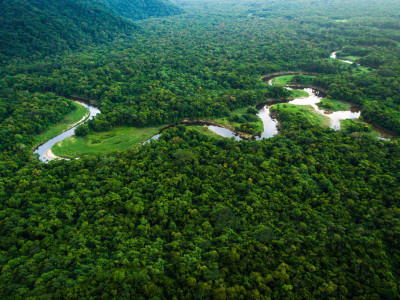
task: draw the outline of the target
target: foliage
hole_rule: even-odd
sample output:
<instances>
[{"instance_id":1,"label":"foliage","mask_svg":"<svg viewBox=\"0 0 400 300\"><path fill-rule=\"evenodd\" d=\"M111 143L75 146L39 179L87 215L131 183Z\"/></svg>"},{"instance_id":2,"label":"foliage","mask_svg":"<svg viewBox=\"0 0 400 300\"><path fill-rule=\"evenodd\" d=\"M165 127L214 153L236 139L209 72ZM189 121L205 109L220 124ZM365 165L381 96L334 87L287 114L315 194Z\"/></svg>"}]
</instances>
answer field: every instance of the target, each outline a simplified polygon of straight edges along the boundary
<instances>
[{"instance_id":1,"label":"foliage","mask_svg":"<svg viewBox=\"0 0 400 300\"><path fill-rule=\"evenodd\" d=\"M152 17L160 17L178 14L182 11L179 8L166 1L162 0L102 0L105 2L113 9L119 14L123 16L131 19L136 20L144 19Z\"/></svg>"},{"instance_id":2,"label":"foliage","mask_svg":"<svg viewBox=\"0 0 400 300\"><path fill-rule=\"evenodd\" d=\"M10 151L16 148L24 148L31 145L35 136L41 133L51 125L61 121L65 115L76 108L72 101L58 97L53 94L42 94L8 90L8 94L5 89L0 96L0 151Z\"/></svg>"},{"instance_id":3,"label":"foliage","mask_svg":"<svg viewBox=\"0 0 400 300\"><path fill-rule=\"evenodd\" d=\"M89 128L87 124L83 124L81 125L75 129L75 135L79 137L83 137L88 135L89 133Z\"/></svg>"},{"instance_id":4,"label":"foliage","mask_svg":"<svg viewBox=\"0 0 400 300\"><path fill-rule=\"evenodd\" d=\"M167 2L160 0L61 0L54 1L48 0L32 0L28 1L18 0L11 1L0 1L0 10L2 14L0 20L0 63L5 63L10 58L22 59L28 57L41 58L48 55L60 53L72 49L77 49L88 45L108 42L137 30L137 26L123 17L134 19L142 19L150 17L156 17L180 13L179 9Z\"/></svg>"},{"instance_id":5,"label":"foliage","mask_svg":"<svg viewBox=\"0 0 400 300\"><path fill-rule=\"evenodd\" d=\"M347 111L351 109L351 106L347 103L342 102L337 100L331 99L324 99L316 105L319 107L327 109L331 111Z\"/></svg>"},{"instance_id":6,"label":"foliage","mask_svg":"<svg viewBox=\"0 0 400 300\"><path fill-rule=\"evenodd\" d=\"M0 1L0 11L2 11L2 18L0 18L0 25L1 51L0 62L6 63L7 58L32 56L37 58L71 49L75 49L93 42L96 43L108 41L116 37L117 32L123 33L135 28L135 26L107 10L105 6L95 1L77 0L79 1L63 0L52 1L48 0L35 0L31 1L16 0L12 1Z\"/></svg>"},{"instance_id":7,"label":"foliage","mask_svg":"<svg viewBox=\"0 0 400 300\"><path fill-rule=\"evenodd\" d=\"M295 116L301 123L297 126L308 126L308 124L318 125L326 128L329 127L329 122L330 124L329 118L316 112L312 106L308 105L279 104L278 104L271 107L271 112L274 114L279 114L281 119L286 120ZM303 124L306 119L307 122ZM308 127L304 127L305 130Z\"/></svg>"},{"instance_id":8,"label":"foliage","mask_svg":"<svg viewBox=\"0 0 400 300\"><path fill-rule=\"evenodd\" d=\"M204 299L309 299L320 298L399 299L400 239L400 146L398 141L389 142L370 138L371 130L355 121L348 122L344 131L327 129L326 119L308 107L283 104L273 106L271 110L280 122L279 134L273 138L259 141L236 141L216 137L205 128L176 126L164 131L159 140L141 145L143 141L162 125L193 118L236 119L241 130L255 130L256 112L248 106L287 99L292 93L280 86L270 86L260 80L263 74L285 71L319 72L317 77L294 76L291 80L327 89L329 97L361 105L363 119L400 134L399 72L400 10L398 1L385 0L378 6L367 0L295 1L176 0L184 14L143 20L135 24L117 15L104 1L36 1L1 1L0 133L0 294L7 299L33 298ZM41 163L31 154L36 136L62 121L74 108L73 102L57 95L85 98L98 106L102 112L88 124L89 135L64 141L72 156L73 142L82 159ZM330 53L341 49L340 55L356 56L365 69L328 58ZM117 144L127 150L114 152ZM124 1L123 12L131 13Z\"/></svg>"},{"instance_id":9,"label":"foliage","mask_svg":"<svg viewBox=\"0 0 400 300\"><path fill-rule=\"evenodd\" d=\"M300 115L286 114L283 118L282 136L260 142L239 142L210 138L180 125L166 131L160 141L113 156L51 163L47 166L34 164L23 170L18 177L10 178L2 184L1 209L2 268L0 287L2 295L13 297L49 296L79 298L84 296L129 298L152 297L210 298L222 295L231 298L250 298L256 295L278 298L319 298L327 296L342 298L361 296L370 297L395 298L399 295L395 270L399 268L400 256L397 224L400 216L399 201L399 145L364 138L356 138L315 127Z\"/></svg>"},{"instance_id":10,"label":"foliage","mask_svg":"<svg viewBox=\"0 0 400 300\"><path fill-rule=\"evenodd\" d=\"M40 134L35 136L34 140L33 148L43 144L52 138L71 128L72 125L83 120L87 117L89 113L87 109L83 106L77 103L73 102L72 104L76 107L76 109L72 109L69 113L65 115L64 119L60 122L49 127L43 132Z\"/></svg>"}]
</instances>

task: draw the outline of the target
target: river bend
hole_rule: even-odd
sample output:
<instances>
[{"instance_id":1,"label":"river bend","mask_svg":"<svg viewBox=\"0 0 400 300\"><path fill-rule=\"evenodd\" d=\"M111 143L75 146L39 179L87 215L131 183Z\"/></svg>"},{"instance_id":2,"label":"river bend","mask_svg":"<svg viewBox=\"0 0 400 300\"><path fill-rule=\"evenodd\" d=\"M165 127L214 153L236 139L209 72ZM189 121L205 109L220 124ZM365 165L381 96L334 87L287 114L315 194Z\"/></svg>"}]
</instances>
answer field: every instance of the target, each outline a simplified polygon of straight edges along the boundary
<instances>
[{"instance_id":1,"label":"river bend","mask_svg":"<svg viewBox=\"0 0 400 300\"><path fill-rule=\"evenodd\" d=\"M71 136L75 135L75 129L82 124L93 118L100 113L100 110L93 106L84 103L79 101L74 101L77 103L85 107L89 111L89 115L86 115L83 119L72 125L71 126L73 127L51 139L34 150L34 154L39 154L39 159L44 162L47 162L56 159L60 159L52 153L51 148L57 143L62 141Z\"/></svg>"},{"instance_id":2,"label":"river bend","mask_svg":"<svg viewBox=\"0 0 400 300\"><path fill-rule=\"evenodd\" d=\"M316 90L310 88L306 88L302 90L307 92L309 96L296 98L290 101L282 101L282 102L295 105L308 105L313 107L316 112L329 118L330 122L329 127L335 130L340 130L340 121L347 119L357 119L361 116L360 108L356 106L352 106L350 111L336 111L334 112L326 110L320 108L317 104L322 101L322 98ZM73 127L50 140L37 148L34 152L35 153L39 154L39 159L45 162L55 159L61 159L52 153L51 148L56 144L75 134L75 130L78 126L91 119L101 112L100 110L93 106L78 101L74 101L88 109L89 115L75 124L72 125ZM278 133L278 121L271 115L270 111L271 105L263 105L259 111L258 116L262 120L264 127L263 133L259 136L255 136L254 139L259 140L270 138ZM208 129L223 137L229 138L233 138L238 141L242 140L239 134L229 129L204 122L201 125L209 127ZM145 144L153 140L158 140L160 136L161 132L142 143ZM382 135L381 139L387 139L388 137L383 131L378 130ZM338 59L335 51L329 56L334 59ZM352 64L352 61L344 60L339 60L345 63ZM267 82L272 86L272 79ZM290 90L290 87L285 87Z\"/></svg>"}]
</instances>

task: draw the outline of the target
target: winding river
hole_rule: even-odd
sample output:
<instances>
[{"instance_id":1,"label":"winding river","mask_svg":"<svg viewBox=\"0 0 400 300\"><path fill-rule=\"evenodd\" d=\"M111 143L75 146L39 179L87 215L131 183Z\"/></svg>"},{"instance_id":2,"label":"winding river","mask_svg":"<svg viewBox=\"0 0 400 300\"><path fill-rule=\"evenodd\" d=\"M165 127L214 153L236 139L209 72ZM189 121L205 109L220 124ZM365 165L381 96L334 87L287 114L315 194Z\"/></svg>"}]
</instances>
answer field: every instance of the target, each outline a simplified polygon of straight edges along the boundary
<instances>
[{"instance_id":1,"label":"winding river","mask_svg":"<svg viewBox=\"0 0 400 300\"><path fill-rule=\"evenodd\" d=\"M347 119L356 119L360 117L361 113L360 108L356 106L352 106L350 111L337 111L333 112L319 108L317 104L322 101L323 97L319 95L318 91L310 88L301 89L308 93L309 97L304 97L296 98L290 101L284 102L285 103L296 105L308 105L313 107L316 112L329 118L330 122L329 127L335 130L340 130L340 121ZM265 105L260 109L260 113L258 115L262 120L264 124L264 131L261 136L255 138L257 139L263 139L272 137L278 133L278 122L270 113L270 107L273 105ZM268 83L271 85L272 81L271 79ZM292 88L286 87L288 89Z\"/></svg>"},{"instance_id":2,"label":"winding river","mask_svg":"<svg viewBox=\"0 0 400 300\"><path fill-rule=\"evenodd\" d=\"M281 102L296 105L305 105L312 106L316 112L329 118L330 122L329 127L335 130L340 130L340 121L347 119L357 119L361 116L360 108L356 106L352 106L350 111L336 111L334 112L322 109L317 105L323 98L318 91L310 88L304 88L303 91L307 92L308 97L301 97L288 101L283 101ZM278 133L278 128L279 122L270 114L270 109L276 102L273 104L262 105L256 108L259 109L258 117L262 120L264 129L263 133L258 136L252 137L257 140L267 139L272 137ZM236 133L226 128L208 124L206 122L201 124L208 127L208 129L223 137L234 138L238 141L243 139ZM149 142L152 140L156 140L160 137L160 133L147 140L144 144ZM272 84L272 79L267 83ZM291 90L290 86L285 88Z\"/></svg>"},{"instance_id":3,"label":"winding river","mask_svg":"<svg viewBox=\"0 0 400 300\"><path fill-rule=\"evenodd\" d=\"M57 143L62 141L71 136L75 135L75 129L80 125L89 120L93 118L100 113L100 110L93 106L83 103L84 102L74 101L77 103L85 107L89 111L89 115L87 115L82 119L76 123L70 126L73 127L51 139L34 150L34 154L39 154L39 159L44 162L47 162L51 160L60 159L52 153L51 148Z\"/></svg>"},{"instance_id":4,"label":"winding river","mask_svg":"<svg viewBox=\"0 0 400 300\"><path fill-rule=\"evenodd\" d=\"M351 106L351 111L336 111L334 112L322 109L317 104L322 101L321 93L317 90L310 88L304 88L303 91L307 92L308 96L306 97L301 97L288 101L283 101L281 102L296 105L305 105L312 106L316 112L329 118L330 122L329 127L335 130L340 130L340 121L347 119L357 119L361 116L360 108L356 106ZM78 101L74 101L88 109L89 115L84 117L83 119L76 123L68 130L53 138L39 147L33 152L39 154L39 159L45 162L55 159L65 159L55 156L50 149L56 144L75 134L75 130L78 126L91 119L101 112L100 110L93 106ZM270 114L270 109L273 104L257 106L259 110L258 117L262 120L264 127L264 132L259 136L252 137L257 140L267 139L272 137L278 133L278 121ZM205 122L202 122L198 125L207 126L209 130L210 130L223 137L229 138L233 138L238 141L243 140L243 139L238 133L226 128ZM390 137L387 133L374 127L374 129L381 133L381 139L389 139ZM148 143L153 140L158 140L162 131L160 133L145 141L143 144ZM336 52L332 52L330 57L337 60ZM345 63L352 64L353 62L346 60L340 60ZM267 82L272 86L272 79ZM291 90L290 86L285 88Z\"/></svg>"},{"instance_id":5,"label":"winding river","mask_svg":"<svg viewBox=\"0 0 400 300\"><path fill-rule=\"evenodd\" d=\"M270 109L271 105L264 105L259 111L258 117L263 121L264 129L263 133L259 136L255 136L255 139L258 140L270 138L277 134L278 132L278 122L275 118L274 119L270 113Z\"/></svg>"},{"instance_id":6,"label":"winding river","mask_svg":"<svg viewBox=\"0 0 400 300\"><path fill-rule=\"evenodd\" d=\"M285 103L296 105L309 105L313 107L316 112L329 118L330 120L329 128L340 131L341 127L340 121L348 119L358 119L361 115L361 108L355 105L351 105L350 111L337 111L333 112L328 110L321 109L317 104L322 101L322 97L318 91L310 88L301 89L308 93L309 97L302 97L294 99ZM261 135L254 138L258 140L272 137L278 133L278 121L271 115L270 110L271 105L265 105L258 109L260 109L258 116L262 119L264 126L264 131ZM380 135L379 139L388 140L393 137L389 133L379 128L373 127ZM335 51L329 56L334 59L338 59ZM339 59L341 61L350 64L354 63L351 61ZM273 78L268 81L268 84L272 85ZM285 88L291 90L290 86Z\"/></svg>"},{"instance_id":7,"label":"winding river","mask_svg":"<svg viewBox=\"0 0 400 300\"><path fill-rule=\"evenodd\" d=\"M332 52L330 56L330 58L337 59L338 59L336 54L338 52L336 51L334 52ZM339 59L341 61L345 63L352 64L353 64L353 62L348 60L343 60Z\"/></svg>"}]
</instances>

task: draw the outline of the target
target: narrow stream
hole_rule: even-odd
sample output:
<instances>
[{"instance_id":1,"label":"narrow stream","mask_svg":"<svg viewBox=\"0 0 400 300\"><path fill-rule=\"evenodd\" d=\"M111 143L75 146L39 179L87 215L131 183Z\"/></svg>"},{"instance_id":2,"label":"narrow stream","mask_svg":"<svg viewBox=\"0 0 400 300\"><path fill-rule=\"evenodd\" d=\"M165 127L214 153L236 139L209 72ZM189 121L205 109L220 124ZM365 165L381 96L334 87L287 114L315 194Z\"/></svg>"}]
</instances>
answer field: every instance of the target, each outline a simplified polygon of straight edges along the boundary
<instances>
[{"instance_id":1,"label":"narrow stream","mask_svg":"<svg viewBox=\"0 0 400 300\"><path fill-rule=\"evenodd\" d=\"M204 125L202 126L207 126L209 130L210 130L223 137L230 138L234 137L235 139L235 140L239 141L243 139L234 132L228 129L221 127L213 125Z\"/></svg>"},{"instance_id":2,"label":"narrow stream","mask_svg":"<svg viewBox=\"0 0 400 300\"><path fill-rule=\"evenodd\" d=\"M348 119L358 119L361 115L361 108L352 104L350 110L344 111L332 111L321 108L317 105L322 101L323 97L319 95L319 92L310 88L301 89L306 92L310 96L296 98L292 100L282 102L287 104L298 105L311 106L316 112L329 118L329 128L336 130L341 130L341 121ZM259 113L256 115L263 121L264 131L260 136L255 136L254 139L259 140L270 138L278 134L278 128L279 122L270 114L270 109L272 105L265 105L259 108ZM223 137L231 138L234 137L237 141L242 140L236 133L228 129L204 123L200 125L207 126L211 130ZM380 139L389 139L390 137L387 133L374 127L381 135ZM154 136L145 142L146 144L151 140L156 140L160 137L160 133ZM272 79L267 83L272 84ZM292 88L285 87L290 90Z\"/></svg>"},{"instance_id":3,"label":"narrow stream","mask_svg":"<svg viewBox=\"0 0 400 300\"><path fill-rule=\"evenodd\" d=\"M49 161L58 158L52 154L51 149L55 144L62 141L71 136L75 135L75 129L80 125L95 117L96 115L100 113L100 110L93 106L83 103L84 102L74 101L89 110L89 116L86 120L84 119L80 120L80 121L73 125L73 127L51 139L34 150L36 151L33 152L39 154L39 159L44 162L48 162Z\"/></svg>"},{"instance_id":4,"label":"narrow stream","mask_svg":"<svg viewBox=\"0 0 400 300\"><path fill-rule=\"evenodd\" d=\"M261 108L258 115L257 116L263 121L264 129L263 134L262 132L261 136L256 136L255 139L258 140L267 139L272 137L277 134L278 134L278 122L275 118L274 119L270 113L270 107L272 106L265 105L265 106Z\"/></svg>"},{"instance_id":5,"label":"narrow stream","mask_svg":"<svg viewBox=\"0 0 400 300\"><path fill-rule=\"evenodd\" d=\"M352 64L353 64L353 62L348 60L344 60L338 59L336 53L338 52L336 51L337 52L332 52L330 56L330 58L337 59L345 63Z\"/></svg>"},{"instance_id":6,"label":"narrow stream","mask_svg":"<svg viewBox=\"0 0 400 300\"><path fill-rule=\"evenodd\" d=\"M317 91L310 88L306 88L302 90L308 93L308 97L302 97L294 99L285 103L296 105L309 105L313 107L316 112L329 118L330 122L329 127L335 130L340 130L341 126L339 121L347 119L357 119L361 116L360 108L356 106L352 106L350 111L337 111L333 112L319 108L317 104L322 101L322 98ZM41 161L46 162L58 158L51 152L51 148L56 144L75 134L75 129L84 122L93 118L100 113L100 110L94 107L81 102L75 101L89 110L89 116L85 121L84 119L74 124L72 128L55 137L37 148L34 152L38 154ZM278 133L278 121L271 115L270 110L271 105L266 105L261 107L257 115L262 120L264 127L263 133L259 136L255 136L254 139L259 140L271 138ZM202 123L197 125L208 126L208 129L223 137L230 138L234 138L238 141L243 140L237 133L226 128L205 123ZM391 137L388 133L374 127L381 135L380 139L390 139ZM162 131L156 135L145 141L143 144L149 143L152 140L158 140ZM330 58L337 59L336 51L330 54ZM340 60L345 63L352 64L353 62L346 60ZM272 85L272 79L267 83ZM292 88L285 87L290 90Z\"/></svg>"}]
</instances>

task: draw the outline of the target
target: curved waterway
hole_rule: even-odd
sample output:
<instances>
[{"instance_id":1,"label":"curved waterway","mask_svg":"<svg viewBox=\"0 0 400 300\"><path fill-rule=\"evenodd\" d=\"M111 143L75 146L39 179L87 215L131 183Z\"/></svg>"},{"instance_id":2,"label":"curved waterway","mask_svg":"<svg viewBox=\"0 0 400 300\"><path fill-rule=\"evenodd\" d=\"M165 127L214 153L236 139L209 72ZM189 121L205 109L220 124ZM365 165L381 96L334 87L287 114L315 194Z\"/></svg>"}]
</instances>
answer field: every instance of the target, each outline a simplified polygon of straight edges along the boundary
<instances>
[{"instance_id":1,"label":"curved waterway","mask_svg":"<svg viewBox=\"0 0 400 300\"><path fill-rule=\"evenodd\" d=\"M258 140L270 138L277 134L278 132L278 121L271 115L270 110L271 105L265 105L259 110L259 114L257 116L263 121L264 129L263 133L259 136L255 136L255 139Z\"/></svg>"},{"instance_id":2,"label":"curved waterway","mask_svg":"<svg viewBox=\"0 0 400 300\"><path fill-rule=\"evenodd\" d=\"M319 95L318 91L314 90L310 88L301 89L308 93L309 97L302 97L296 98L290 101L284 102L285 103L296 105L305 105L312 106L315 111L320 114L325 116L330 119L329 127L335 130L340 130L340 121L347 119L356 119L360 117L361 113L360 108L356 106L352 106L350 111L337 111L333 112L319 108L317 104L322 101L322 96ZM260 113L258 115L262 120L264 124L264 131L261 136L255 138L258 140L272 137L278 133L278 121L271 115L270 111L271 105L266 105L260 109ZM268 84L272 84L272 80L270 80ZM289 90L291 88L285 87Z\"/></svg>"},{"instance_id":3,"label":"curved waterway","mask_svg":"<svg viewBox=\"0 0 400 300\"><path fill-rule=\"evenodd\" d=\"M337 58L337 54L336 56L337 51L333 52L332 52L330 56L330 58L337 59L345 63L352 64L353 64L353 62L348 60L342 60Z\"/></svg>"},{"instance_id":4,"label":"curved waterway","mask_svg":"<svg viewBox=\"0 0 400 300\"><path fill-rule=\"evenodd\" d=\"M321 108L317 105L324 99L319 91L311 88L304 88L303 91L307 92L308 96L306 97L301 97L288 101L282 101L282 103L297 105L311 106L316 112L328 118L329 120L329 128L336 130L341 130L341 121L348 119L358 119L361 115L361 111L360 107L353 105L350 106L350 110L344 111L332 111ZM270 138L278 134L279 121L270 113L270 108L277 103L269 104L258 107L259 111L257 115L262 121L264 126L264 130L262 134L258 136L254 136L254 139L259 140ZM228 129L205 123L200 124L206 126L214 132L223 137L231 138L233 137L238 141L243 139L236 133ZM381 135L380 139L389 139L391 136L387 133L374 127ZM157 140L160 136L161 132L148 140L144 144L149 142L152 140ZM272 86L272 78L268 83ZM291 90L290 86L285 88Z\"/></svg>"},{"instance_id":5,"label":"curved waterway","mask_svg":"<svg viewBox=\"0 0 400 300\"><path fill-rule=\"evenodd\" d=\"M72 125L73 127L51 139L37 148L33 152L39 154L39 159L44 162L47 162L51 160L59 158L51 152L51 148L57 143L62 141L71 136L75 135L75 129L80 125L93 118L100 113L100 110L93 106L83 103L84 102L74 101L77 103L85 107L89 112L89 116L86 115L83 119L76 123Z\"/></svg>"},{"instance_id":6,"label":"curved waterway","mask_svg":"<svg viewBox=\"0 0 400 300\"><path fill-rule=\"evenodd\" d=\"M283 101L281 102L296 105L305 105L312 106L315 111L320 114L325 116L330 119L329 127L335 130L340 130L340 121L347 119L357 119L361 116L360 108L356 106L352 106L350 111L339 111L333 112L319 108L317 104L322 101L322 97L318 91L310 88L301 89L310 96L296 98L290 101ZM262 120L264 129L262 134L258 136L254 136L254 139L259 140L270 138L278 134L278 128L279 122L271 115L270 111L271 105L264 105L258 108L260 112L256 115ZM208 129L223 137L231 138L234 137L238 141L243 139L236 133L226 128L221 127L205 123L199 124L208 127ZM149 142L152 140L158 140L161 132L148 140L144 144ZM272 84L272 79L267 83ZM290 90L292 88L285 87Z\"/></svg>"},{"instance_id":7,"label":"curved waterway","mask_svg":"<svg viewBox=\"0 0 400 300\"><path fill-rule=\"evenodd\" d=\"M304 88L303 91L307 92L309 96L297 98L290 101L283 101L286 103L296 105L308 105L313 107L316 112L330 119L329 125L331 129L337 130L341 130L341 121L348 119L358 119L361 115L361 108L356 105L350 105L350 110L346 111L330 111L319 107L318 103L322 101L323 97L319 94L322 94L317 90L309 88ZM264 126L264 131L261 136L255 137L258 140L272 137L278 133L278 121L270 114L270 107L275 104L270 105L264 105L260 110L258 116L262 119ZM382 129L370 124L380 135L377 139L388 140L394 138L391 134ZM332 52L331 57L337 59L336 52ZM268 82L269 85L273 85L271 78ZM340 60L347 63L354 63L350 61ZM291 90L290 86L284 88Z\"/></svg>"},{"instance_id":8,"label":"curved waterway","mask_svg":"<svg viewBox=\"0 0 400 300\"><path fill-rule=\"evenodd\" d=\"M325 116L330 119L329 127L335 130L340 130L341 126L340 121L348 119L356 119L360 117L361 113L359 106L351 106L351 110L347 111L337 111L333 112L328 110L321 109L317 104L322 101L321 93L317 90L310 88L301 89L308 93L308 97L302 97L296 98L290 101L283 101L281 102L296 105L307 105L312 106L315 111L320 114ZM44 163L54 159L61 159L52 153L51 148L56 144L75 134L75 129L84 122L93 118L101 111L95 107L89 105L78 101L75 101L89 110L89 117L85 118L73 125L73 127L50 140L37 148L34 152L35 153L39 154L39 157ZM270 114L270 109L273 104L258 106L259 112L257 115L262 121L264 126L264 132L259 136L254 136L254 139L259 140L271 138L278 133L278 121ZM201 124L196 124L206 127L210 130L223 137L229 138L233 138L238 141L243 140L238 133L223 127L218 126L205 122L201 122ZM384 131L374 127L381 135L380 139L390 139L391 135ZM152 140L158 140L162 132L161 130L158 134L145 141L143 144L149 143ZM337 59L336 52L332 52L330 57L336 59ZM354 62L345 60L340 61L351 64ZM272 79L267 82L272 86ZM285 88L291 90L290 86Z\"/></svg>"},{"instance_id":9,"label":"curved waterway","mask_svg":"<svg viewBox=\"0 0 400 300\"><path fill-rule=\"evenodd\" d=\"M316 94L314 90L306 88L307 89L302 89L311 96L304 98L297 98L293 100L288 102L289 104L300 105L309 105L313 107L316 112L329 118L330 122L329 127L335 130L340 130L340 121L348 119L356 119L360 117L361 113L360 108L356 106L352 106L350 111L337 111L333 112L328 110L320 109L317 104L322 101L322 97Z\"/></svg>"}]
</instances>

